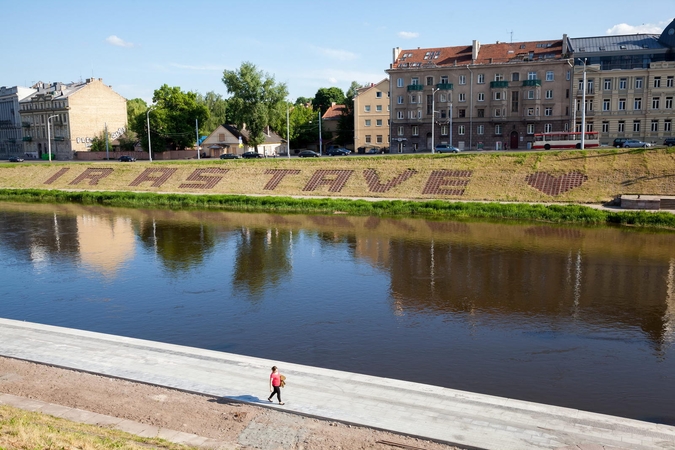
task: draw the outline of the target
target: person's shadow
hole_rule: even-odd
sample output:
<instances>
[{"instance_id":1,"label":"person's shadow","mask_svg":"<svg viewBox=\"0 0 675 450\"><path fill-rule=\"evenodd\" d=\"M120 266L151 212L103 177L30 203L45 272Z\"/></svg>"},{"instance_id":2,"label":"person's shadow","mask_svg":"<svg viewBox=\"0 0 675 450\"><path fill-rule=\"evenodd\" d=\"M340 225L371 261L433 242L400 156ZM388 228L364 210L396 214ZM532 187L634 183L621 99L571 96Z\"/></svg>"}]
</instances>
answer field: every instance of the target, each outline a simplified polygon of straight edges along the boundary
<instances>
[{"instance_id":1,"label":"person's shadow","mask_svg":"<svg viewBox=\"0 0 675 450\"><path fill-rule=\"evenodd\" d=\"M256 396L250 395L239 395L241 396L229 397L221 397L210 399L207 401L222 404L227 404L244 403L242 402L249 403L261 403L268 404L268 401L264 401L260 399Z\"/></svg>"}]
</instances>

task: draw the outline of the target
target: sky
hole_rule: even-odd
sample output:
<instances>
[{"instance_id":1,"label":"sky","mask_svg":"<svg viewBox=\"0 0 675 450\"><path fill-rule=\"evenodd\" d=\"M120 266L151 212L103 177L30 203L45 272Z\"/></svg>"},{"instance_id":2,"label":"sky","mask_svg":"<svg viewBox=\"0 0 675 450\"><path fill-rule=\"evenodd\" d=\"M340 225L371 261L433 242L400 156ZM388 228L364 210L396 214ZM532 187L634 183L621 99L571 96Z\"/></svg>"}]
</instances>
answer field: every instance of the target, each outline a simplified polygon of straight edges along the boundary
<instances>
[{"instance_id":1,"label":"sky","mask_svg":"<svg viewBox=\"0 0 675 450\"><path fill-rule=\"evenodd\" d=\"M228 99L229 93L222 82L223 70L237 70L243 62L249 62L287 86L291 102L300 97L313 97L318 89L336 86L346 91L353 80L361 84L376 83L386 78L394 47L409 49L470 45L474 39L482 43L548 40L561 38L643 33L660 33L675 16L675 2L671 0L593 0L544 1L500 0L389 1L369 0L312 1L298 0L275 1L259 0L238 1L222 0L119 0L112 2L73 0L23 2L0 0L1 13L0 40L4 45L5 56L0 66L0 86L30 86L37 82L75 82L93 77L100 78L126 99L140 98L151 104L153 92L164 84L203 94L212 91Z\"/></svg>"}]
</instances>

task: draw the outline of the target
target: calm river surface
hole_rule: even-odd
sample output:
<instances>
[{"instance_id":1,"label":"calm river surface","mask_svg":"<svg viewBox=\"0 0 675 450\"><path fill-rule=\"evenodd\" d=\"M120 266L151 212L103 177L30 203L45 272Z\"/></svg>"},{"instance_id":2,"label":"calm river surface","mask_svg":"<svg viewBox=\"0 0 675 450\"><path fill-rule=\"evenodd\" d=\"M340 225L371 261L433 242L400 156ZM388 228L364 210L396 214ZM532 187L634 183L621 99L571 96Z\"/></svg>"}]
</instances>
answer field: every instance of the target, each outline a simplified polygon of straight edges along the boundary
<instances>
[{"instance_id":1,"label":"calm river surface","mask_svg":"<svg viewBox=\"0 0 675 450\"><path fill-rule=\"evenodd\" d=\"M675 423L675 234L642 232L615 228L584 228L479 222L475 223L365 217L252 214L113 209L70 205L29 205L0 202L0 317L88 330L394 378L665 423Z\"/></svg>"}]
</instances>

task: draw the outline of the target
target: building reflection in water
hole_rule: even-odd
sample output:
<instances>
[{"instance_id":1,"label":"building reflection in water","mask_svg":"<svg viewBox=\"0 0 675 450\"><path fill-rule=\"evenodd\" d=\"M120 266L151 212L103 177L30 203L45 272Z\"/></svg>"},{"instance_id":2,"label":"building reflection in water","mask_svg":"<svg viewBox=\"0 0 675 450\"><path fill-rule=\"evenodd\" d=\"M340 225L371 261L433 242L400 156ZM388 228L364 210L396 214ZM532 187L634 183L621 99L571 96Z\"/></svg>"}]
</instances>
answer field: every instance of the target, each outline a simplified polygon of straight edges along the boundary
<instances>
[{"instance_id":1,"label":"building reflection in water","mask_svg":"<svg viewBox=\"0 0 675 450\"><path fill-rule=\"evenodd\" d=\"M130 218L126 217L104 217L92 215L81 215L76 217L77 232L80 251L80 256L82 264L103 275L110 278L115 277L125 263L133 259L135 251L135 235ZM58 227L58 222L55 218L55 228ZM54 232L58 236L58 228Z\"/></svg>"}]
</instances>

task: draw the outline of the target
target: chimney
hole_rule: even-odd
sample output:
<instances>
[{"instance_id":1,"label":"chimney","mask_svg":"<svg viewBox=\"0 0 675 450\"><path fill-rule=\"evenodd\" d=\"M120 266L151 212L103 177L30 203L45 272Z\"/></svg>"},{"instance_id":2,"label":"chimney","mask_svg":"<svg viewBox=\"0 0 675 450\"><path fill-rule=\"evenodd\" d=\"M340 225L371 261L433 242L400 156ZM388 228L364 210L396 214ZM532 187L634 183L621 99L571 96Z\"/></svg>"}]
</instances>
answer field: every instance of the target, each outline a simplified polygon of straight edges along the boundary
<instances>
[{"instance_id":1,"label":"chimney","mask_svg":"<svg viewBox=\"0 0 675 450\"><path fill-rule=\"evenodd\" d=\"M480 44L478 40L473 40L472 49L472 60L474 61L478 59L479 50L480 48Z\"/></svg>"},{"instance_id":2,"label":"chimney","mask_svg":"<svg viewBox=\"0 0 675 450\"><path fill-rule=\"evenodd\" d=\"M397 47L393 48L393 62L395 63L401 51L400 47Z\"/></svg>"},{"instance_id":3,"label":"chimney","mask_svg":"<svg viewBox=\"0 0 675 450\"><path fill-rule=\"evenodd\" d=\"M562 53L563 55L567 55L568 53L568 43L567 34L563 34L562 45Z\"/></svg>"}]
</instances>

